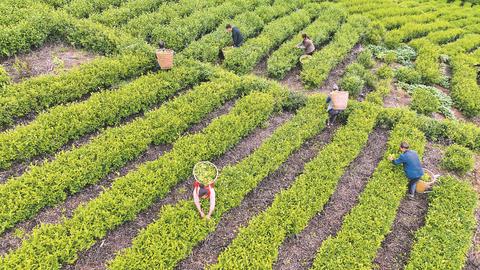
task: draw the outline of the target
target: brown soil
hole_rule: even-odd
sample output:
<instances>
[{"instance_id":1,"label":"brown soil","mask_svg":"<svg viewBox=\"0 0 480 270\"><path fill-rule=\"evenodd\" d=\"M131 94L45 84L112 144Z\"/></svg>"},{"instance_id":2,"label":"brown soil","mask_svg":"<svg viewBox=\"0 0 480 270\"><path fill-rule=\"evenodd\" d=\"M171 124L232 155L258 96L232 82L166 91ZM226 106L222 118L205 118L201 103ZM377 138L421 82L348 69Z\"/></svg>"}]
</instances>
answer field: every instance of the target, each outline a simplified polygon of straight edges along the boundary
<instances>
[{"instance_id":1,"label":"brown soil","mask_svg":"<svg viewBox=\"0 0 480 270\"><path fill-rule=\"evenodd\" d=\"M407 107L409 106L411 102L411 98L408 94L407 92L396 86L396 84L392 83L392 90L390 94L386 97L384 99L384 107L389 108Z\"/></svg>"},{"instance_id":2,"label":"brown soil","mask_svg":"<svg viewBox=\"0 0 480 270\"><path fill-rule=\"evenodd\" d=\"M279 249L278 261L274 264L274 269L310 269L318 249L327 237L336 235L342 224L344 217L356 204L360 195L381 159L383 154L386 149L386 144L388 137L388 130L376 129L369 135L369 139L361 154L352 162L338 183L336 190L323 210L315 216L301 233L288 237Z\"/></svg>"},{"instance_id":3,"label":"brown soil","mask_svg":"<svg viewBox=\"0 0 480 270\"><path fill-rule=\"evenodd\" d=\"M457 109L453 107L452 106L452 111L454 115L457 120L466 121L467 121L467 120L463 114L462 112L461 112Z\"/></svg>"},{"instance_id":4,"label":"brown soil","mask_svg":"<svg viewBox=\"0 0 480 270\"><path fill-rule=\"evenodd\" d=\"M300 65L298 65L289 71L285 77L285 78L280 81L281 84L287 87L292 91L297 92L305 92L307 91L304 87L300 77L301 69Z\"/></svg>"},{"instance_id":5,"label":"brown soil","mask_svg":"<svg viewBox=\"0 0 480 270\"><path fill-rule=\"evenodd\" d=\"M480 194L480 155L476 155L475 159L476 161L474 170L472 174L472 184L475 190Z\"/></svg>"},{"instance_id":6,"label":"brown soil","mask_svg":"<svg viewBox=\"0 0 480 270\"><path fill-rule=\"evenodd\" d=\"M480 126L480 117L478 116L471 118L468 120L478 126Z\"/></svg>"},{"instance_id":7,"label":"brown soil","mask_svg":"<svg viewBox=\"0 0 480 270\"><path fill-rule=\"evenodd\" d=\"M442 62L440 66L441 74L449 78L451 78L452 74L452 70L450 66L447 64L443 63Z\"/></svg>"},{"instance_id":8,"label":"brown soil","mask_svg":"<svg viewBox=\"0 0 480 270\"><path fill-rule=\"evenodd\" d=\"M64 70L67 70L92 60L96 57L91 53L76 49L70 46L60 43L47 43L47 44L38 49L26 54L20 54L15 57L11 57L0 62L5 68L14 82L19 82L27 78L45 74L58 73Z\"/></svg>"},{"instance_id":9,"label":"brown soil","mask_svg":"<svg viewBox=\"0 0 480 270\"><path fill-rule=\"evenodd\" d=\"M152 146L144 153L139 157L129 162L119 170L109 174L97 184L89 186L77 193L68 197L66 201L55 206L45 208L38 213L34 218L20 223L0 236L0 256L13 249L18 248L21 243L21 239L17 237L15 231L19 230L29 234L38 225L42 223L50 223L48 224L58 223L63 216L70 217L79 204L84 203L96 197L104 189L110 187L111 183L117 178L125 175L131 171L135 170L138 166L148 161L156 160L164 153L171 149L171 145L161 145L157 146ZM230 101L218 109L210 113L200 122L192 126L185 134L198 132L208 125L213 119L228 112L234 106L234 101Z\"/></svg>"},{"instance_id":10,"label":"brown soil","mask_svg":"<svg viewBox=\"0 0 480 270\"><path fill-rule=\"evenodd\" d=\"M433 85L433 86L442 92L447 95L449 95L450 92L449 89L446 88L440 85Z\"/></svg>"},{"instance_id":11,"label":"brown soil","mask_svg":"<svg viewBox=\"0 0 480 270\"><path fill-rule=\"evenodd\" d=\"M239 228L247 225L250 219L266 209L273 201L278 192L289 187L294 181L297 176L302 173L305 164L315 157L323 146L330 142L338 126L336 126L325 130L313 138L309 140L298 150L292 154L289 158L279 169L259 183L255 189L246 195L240 206L232 209L223 215L216 229L213 233L209 234L207 238L194 248L189 257L178 264L177 269L203 269L206 265L215 263L219 255L231 242L236 236Z\"/></svg>"},{"instance_id":12,"label":"brown soil","mask_svg":"<svg viewBox=\"0 0 480 270\"><path fill-rule=\"evenodd\" d=\"M380 249L374 262L378 267L378 269L403 269L409 258L411 249L414 242L414 236L417 230L424 225L428 207L428 193L420 194L416 193L414 201L405 197L401 202L391 231L384 240ZM442 150L429 142L426 146L423 161L423 166L435 174L441 173L439 165L442 155Z\"/></svg>"},{"instance_id":13,"label":"brown soil","mask_svg":"<svg viewBox=\"0 0 480 270\"><path fill-rule=\"evenodd\" d=\"M154 222L163 206L169 204L174 204L181 200L188 200L191 193L190 190L193 179L189 179L176 185L168 195L164 198L160 199L147 209L139 214L135 220L124 224L112 231L107 233L106 237L98 241L88 250L80 253L78 259L74 265L67 265L63 269L104 269L106 262L114 258L115 253L131 245L132 240L138 233L138 231L144 228L149 224ZM284 113L270 118L267 128L258 128L250 135L245 138L236 146L228 151L225 155L213 161L220 169L226 166L237 162L249 155L253 151L282 124L291 118L292 114L288 113Z\"/></svg>"},{"instance_id":14,"label":"brown soil","mask_svg":"<svg viewBox=\"0 0 480 270\"><path fill-rule=\"evenodd\" d=\"M270 56L264 56L261 61L256 65L252 72L254 75L262 77L268 77L267 66L267 61L269 57Z\"/></svg>"},{"instance_id":15,"label":"brown soil","mask_svg":"<svg viewBox=\"0 0 480 270\"><path fill-rule=\"evenodd\" d=\"M436 113L433 113L431 117L436 120L442 121L440 120L444 120L447 118L442 114L438 113L434 112Z\"/></svg>"},{"instance_id":16,"label":"brown soil","mask_svg":"<svg viewBox=\"0 0 480 270\"><path fill-rule=\"evenodd\" d=\"M357 98L356 99L357 101L362 102L363 102L368 94L374 91L374 89L368 86L365 86L361 91Z\"/></svg>"}]
</instances>

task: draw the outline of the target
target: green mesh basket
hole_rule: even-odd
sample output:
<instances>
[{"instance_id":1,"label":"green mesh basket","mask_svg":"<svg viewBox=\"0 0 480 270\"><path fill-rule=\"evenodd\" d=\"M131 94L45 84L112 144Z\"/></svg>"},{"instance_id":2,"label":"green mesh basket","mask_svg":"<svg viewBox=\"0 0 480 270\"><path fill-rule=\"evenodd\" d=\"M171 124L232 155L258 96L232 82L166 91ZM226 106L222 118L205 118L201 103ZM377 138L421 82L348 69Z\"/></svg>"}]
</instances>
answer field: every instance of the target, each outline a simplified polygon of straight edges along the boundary
<instances>
[{"instance_id":1,"label":"green mesh basket","mask_svg":"<svg viewBox=\"0 0 480 270\"><path fill-rule=\"evenodd\" d=\"M197 163L196 163L193 169L193 173L195 180L196 180L202 184L207 185L217 180L219 173L218 168L212 163L208 161L201 161Z\"/></svg>"}]
</instances>

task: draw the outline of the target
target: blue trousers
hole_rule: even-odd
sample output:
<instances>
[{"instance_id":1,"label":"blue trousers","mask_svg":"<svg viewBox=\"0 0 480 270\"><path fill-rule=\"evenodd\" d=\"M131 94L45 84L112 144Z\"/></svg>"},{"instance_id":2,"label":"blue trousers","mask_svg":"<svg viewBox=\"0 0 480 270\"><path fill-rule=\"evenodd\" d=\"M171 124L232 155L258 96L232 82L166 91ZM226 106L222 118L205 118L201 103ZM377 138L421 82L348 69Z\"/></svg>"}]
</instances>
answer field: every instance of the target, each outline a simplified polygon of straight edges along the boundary
<instances>
[{"instance_id":1,"label":"blue trousers","mask_svg":"<svg viewBox=\"0 0 480 270\"><path fill-rule=\"evenodd\" d=\"M416 190L416 184L420 179L421 178L418 178L414 179L409 179L408 188L408 190L409 194L414 195Z\"/></svg>"}]
</instances>

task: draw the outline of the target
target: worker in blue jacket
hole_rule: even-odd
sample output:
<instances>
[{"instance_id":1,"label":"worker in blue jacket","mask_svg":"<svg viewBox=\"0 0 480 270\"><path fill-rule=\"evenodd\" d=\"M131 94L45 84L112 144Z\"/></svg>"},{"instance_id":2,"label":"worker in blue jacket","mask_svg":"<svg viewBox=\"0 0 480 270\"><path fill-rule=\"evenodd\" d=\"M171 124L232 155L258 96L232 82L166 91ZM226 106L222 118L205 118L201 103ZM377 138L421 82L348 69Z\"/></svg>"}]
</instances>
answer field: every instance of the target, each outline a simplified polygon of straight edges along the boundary
<instances>
[{"instance_id":1,"label":"worker in blue jacket","mask_svg":"<svg viewBox=\"0 0 480 270\"><path fill-rule=\"evenodd\" d=\"M404 169L406 176L409 180L408 186L408 190L410 199L414 198L416 188L416 184L424 174L424 171L421 164L418 154L414 151L409 149L409 144L406 142L402 142L400 146L400 151L403 153L396 159L392 156L389 157L389 160L393 162L396 165L403 164Z\"/></svg>"},{"instance_id":2,"label":"worker in blue jacket","mask_svg":"<svg viewBox=\"0 0 480 270\"><path fill-rule=\"evenodd\" d=\"M226 31L232 33L233 45L233 47L240 47L243 43L243 37L240 31L237 27L230 25L232 24L227 24L226 27Z\"/></svg>"}]
</instances>

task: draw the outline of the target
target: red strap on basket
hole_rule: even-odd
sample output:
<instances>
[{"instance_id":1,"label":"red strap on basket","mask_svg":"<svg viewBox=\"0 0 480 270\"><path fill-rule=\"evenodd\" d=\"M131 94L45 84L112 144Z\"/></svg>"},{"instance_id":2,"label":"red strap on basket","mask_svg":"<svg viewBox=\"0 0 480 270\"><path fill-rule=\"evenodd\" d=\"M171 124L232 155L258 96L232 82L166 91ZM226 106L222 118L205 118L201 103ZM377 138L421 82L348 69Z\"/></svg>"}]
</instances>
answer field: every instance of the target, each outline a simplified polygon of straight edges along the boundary
<instances>
[{"instance_id":1,"label":"red strap on basket","mask_svg":"<svg viewBox=\"0 0 480 270\"><path fill-rule=\"evenodd\" d=\"M196 188L200 187L200 182L199 182L195 180L193 184L194 188Z\"/></svg>"}]
</instances>

